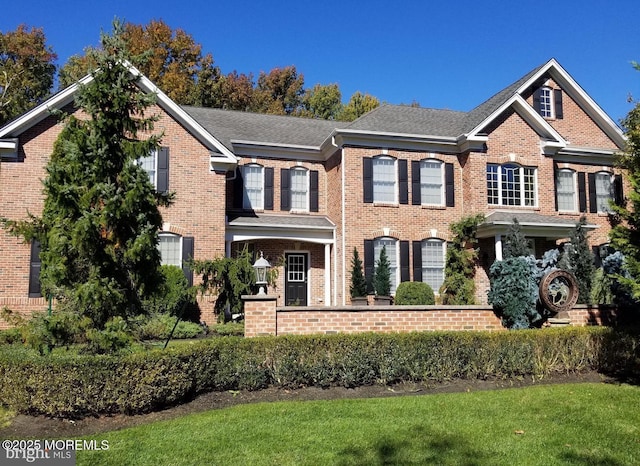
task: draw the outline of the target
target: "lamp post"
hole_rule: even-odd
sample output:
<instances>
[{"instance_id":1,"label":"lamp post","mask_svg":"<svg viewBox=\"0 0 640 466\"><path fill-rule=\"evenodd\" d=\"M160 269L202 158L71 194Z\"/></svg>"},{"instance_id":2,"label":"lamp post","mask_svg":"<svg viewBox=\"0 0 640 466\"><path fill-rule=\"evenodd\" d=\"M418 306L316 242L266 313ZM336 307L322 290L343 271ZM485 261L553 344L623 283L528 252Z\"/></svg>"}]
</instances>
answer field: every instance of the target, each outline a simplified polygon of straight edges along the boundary
<instances>
[{"instance_id":1,"label":"lamp post","mask_svg":"<svg viewBox=\"0 0 640 466\"><path fill-rule=\"evenodd\" d=\"M260 253L260 258L256 260L253 265L256 275L256 285L259 285L258 295L265 295L265 290L263 285L267 285L267 271L271 266L269 262L265 259L264 259L262 251Z\"/></svg>"}]
</instances>

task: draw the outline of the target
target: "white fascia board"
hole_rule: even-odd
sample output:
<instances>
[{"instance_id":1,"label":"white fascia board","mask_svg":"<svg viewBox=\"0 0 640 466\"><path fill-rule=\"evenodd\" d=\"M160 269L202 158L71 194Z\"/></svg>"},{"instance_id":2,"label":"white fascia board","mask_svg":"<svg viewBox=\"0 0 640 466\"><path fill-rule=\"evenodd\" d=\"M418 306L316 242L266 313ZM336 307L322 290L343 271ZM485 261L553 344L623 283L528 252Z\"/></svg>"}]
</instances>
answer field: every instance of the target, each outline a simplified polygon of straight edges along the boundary
<instances>
[{"instance_id":1,"label":"white fascia board","mask_svg":"<svg viewBox=\"0 0 640 466\"><path fill-rule=\"evenodd\" d=\"M234 148L234 153L238 156L262 158L286 158L316 162L324 160L321 151L321 147L299 145L263 142L240 140L230 140Z\"/></svg>"},{"instance_id":2,"label":"white fascia board","mask_svg":"<svg viewBox=\"0 0 640 466\"><path fill-rule=\"evenodd\" d=\"M456 137L447 137L441 136L383 132L364 130L340 129L335 129L333 136L333 141L336 147L354 146L403 149L408 150L445 152L458 153L458 143Z\"/></svg>"},{"instance_id":3,"label":"white fascia board","mask_svg":"<svg viewBox=\"0 0 640 466\"><path fill-rule=\"evenodd\" d=\"M615 158L619 151L614 150L594 148L576 147L568 146L557 152L553 157L556 162L578 163L583 164L613 166L615 162Z\"/></svg>"},{"instance_id":4,"label":"white fascia board","mask_svg":"<svg viewBox=\"0 0 640 466\"><path fill-rule=\"evenodd\" d=\"M545 74L548 72L552 77L570 97L574 99L579 105L598 125L617 146L621 149L625 148L626 140L621 129L584 90L558 62L552 58L516 91L518 94L522 94L527 88L531 86Z\"/></svg>"},{"instance_id":5,"label":"white fascia board","mask_svg":"<svg viewBox=\"0 0 640 466\"><path fill-rule=\"evenodd\" d=\"M27 129L31 127L50 116L51 111L60 109L74 100L76 92L79 86L86 84L94 78L90 75L87 75L79 81L52 96L44 102L25 113L0 129L0 139L9 136L18 136Z\"/></svg>"}]
</instances>

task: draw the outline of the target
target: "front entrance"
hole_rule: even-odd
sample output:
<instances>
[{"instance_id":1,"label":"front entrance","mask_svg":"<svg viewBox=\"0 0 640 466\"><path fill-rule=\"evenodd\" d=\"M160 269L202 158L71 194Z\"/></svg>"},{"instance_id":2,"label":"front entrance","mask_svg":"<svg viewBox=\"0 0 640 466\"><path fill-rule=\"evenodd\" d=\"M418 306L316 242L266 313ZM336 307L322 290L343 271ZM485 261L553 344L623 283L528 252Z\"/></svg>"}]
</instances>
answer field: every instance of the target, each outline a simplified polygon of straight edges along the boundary
<instances>
[{"instance_id":1,"label":"front entrance","mask_svg":"<svg viewBox=\"0 0 640 466\"><path fill-rule=\"evenodd\" d=\"M305 253L285 253L285 306L307 306L307 271L308 255Z\"/></svg>"}]
</instances>

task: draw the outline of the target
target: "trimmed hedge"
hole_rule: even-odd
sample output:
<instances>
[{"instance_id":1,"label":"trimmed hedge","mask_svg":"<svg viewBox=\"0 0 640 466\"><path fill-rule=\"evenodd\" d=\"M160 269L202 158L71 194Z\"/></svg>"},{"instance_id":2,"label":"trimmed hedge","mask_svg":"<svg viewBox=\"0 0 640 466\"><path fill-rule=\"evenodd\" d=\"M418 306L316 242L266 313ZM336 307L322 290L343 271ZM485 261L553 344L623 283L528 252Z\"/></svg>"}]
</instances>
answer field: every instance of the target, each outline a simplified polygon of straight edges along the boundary
<instances>
[{"instance_id":1,"label":"trimmed hedge","mask_svg":"<svg viewBox=\"0 0 640 466\"><path fill-rule=\"evenodd\" d=\"M431 332L427 333L294 336L247 339L234 337L205 340L190 345L119 356L53 354L43 357L21 347L5 346L0 352L0 403L20 413L78 418L91 415L122 413L130 414L146 412L187 401L202 392L246 389L255 390L271 386L294 388L306 386L335 386L352 387L377 383L388 384L404 381L438 381L457 378L469 379L506 378L521 376L541 377L553 373L598 370L622 374L640 375L640 347L638 335L608 328L591 327L517 331L496 333L482 332Z\"/></svg>"}]
</instances>

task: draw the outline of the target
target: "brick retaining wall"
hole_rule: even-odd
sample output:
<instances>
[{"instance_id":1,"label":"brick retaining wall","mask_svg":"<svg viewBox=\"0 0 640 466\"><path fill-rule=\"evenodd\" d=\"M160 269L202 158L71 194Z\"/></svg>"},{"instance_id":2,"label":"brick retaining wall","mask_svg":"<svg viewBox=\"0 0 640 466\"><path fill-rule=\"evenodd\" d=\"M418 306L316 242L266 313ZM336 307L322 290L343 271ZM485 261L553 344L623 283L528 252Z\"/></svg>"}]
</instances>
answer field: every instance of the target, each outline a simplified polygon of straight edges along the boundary
<instances>
[{"instance_id":1,"label":"brick retaining wall","mask_svg":"<svg viewBox=\"0 0 640 466\"><path fill-rule=\"evenodd\" d=\"M451 330L479 330L498 331L505 330L490 306L355 306L327 307L322 306L302 307L278 307L276 296L243 296L245 303L245 337L252 337L266 335L356 333L372 331L386 333L420 331ZM615 320L614 308L580 305L569 311L569 318L573 326L598 325L607 325Z\"/></svg>"}]
</instances>

